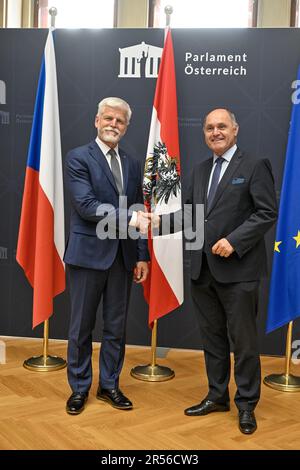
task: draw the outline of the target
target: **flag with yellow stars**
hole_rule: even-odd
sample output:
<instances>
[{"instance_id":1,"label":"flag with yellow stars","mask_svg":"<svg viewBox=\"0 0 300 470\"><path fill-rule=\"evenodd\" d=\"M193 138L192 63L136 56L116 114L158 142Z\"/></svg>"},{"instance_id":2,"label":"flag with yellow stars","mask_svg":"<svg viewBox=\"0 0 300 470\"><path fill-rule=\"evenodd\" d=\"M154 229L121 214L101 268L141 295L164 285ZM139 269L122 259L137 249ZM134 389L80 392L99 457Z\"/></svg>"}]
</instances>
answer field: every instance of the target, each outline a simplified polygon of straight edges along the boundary
<instances>
[{"instance_id":1,"label":"flag with yellow stars","mask_svg":"<svg viewBox=\"0 0 300 470\"><path fill-rule=\"evenodd\" d=\"M286 155L284 174L281 192L279 212L274 249L273 264L270 291L267 325L267 333L286 324L291 321L300 316L300 104L299 95L300 87L293 95L295 98L292 111ZM298 84L300 79L300 66L298 72Z\"/></svg>"}]
</instances>

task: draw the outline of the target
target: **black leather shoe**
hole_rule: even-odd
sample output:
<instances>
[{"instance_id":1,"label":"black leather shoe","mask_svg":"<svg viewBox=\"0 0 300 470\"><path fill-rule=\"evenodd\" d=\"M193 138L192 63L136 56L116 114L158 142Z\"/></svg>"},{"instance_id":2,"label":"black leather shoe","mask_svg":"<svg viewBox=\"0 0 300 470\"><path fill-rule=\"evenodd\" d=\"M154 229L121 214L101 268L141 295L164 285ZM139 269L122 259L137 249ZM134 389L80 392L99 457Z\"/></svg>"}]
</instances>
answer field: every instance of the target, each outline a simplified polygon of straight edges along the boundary
<instances>
[{"instance_id":1,"label":"black leather shoe","mask_svg":"<svg viewBox=\"0 0 300 470\"><path fill-rule=\"evenodd\" d=\"M209 413L218 411L222 412L229 411L230 409L229 403L220 404L207 399L204 399L201 403L186 409L184 412L186 416L200 416L209 414Z\"/></svg>"},{"instance_id":2,"label":"black leather shoe","mask_svg":"<svg viewBox=\"0 0 300 470\"><path fill-rule=\"evenodd\" d=\"M97 399L105 401L109 403L115 408L124 410L128 410L133 408L133 405L131 401L125 396L123 394L120 389L113 389L111 390L98 387L97 396L96 394Z\"/></svg>"},{"instance_id":3,"label":"black leather shoe","mask_svg":"<svg viewBox=\"0 0 300 470\"><path fill-rule=\"evenodd\" d=\"M242 433L247 434L251 434L255 432L257 428L257 425L255 416L254 411L244 410L240 410L239 413L239 428Z\"/></svg>"},{"instance_id":4,"label":"black leather shoe","mask_svg":"<svg viewBox=\"0 0 300 470\"><path fill-rule=\"evenodd\" d=\"M66 410L68 414L72 414L75 415L80 413L84 410L85 404L88 398L88 393L74 392L73 392L71 396L69 398L66 405Z\"/></svg>"}]
</instances>

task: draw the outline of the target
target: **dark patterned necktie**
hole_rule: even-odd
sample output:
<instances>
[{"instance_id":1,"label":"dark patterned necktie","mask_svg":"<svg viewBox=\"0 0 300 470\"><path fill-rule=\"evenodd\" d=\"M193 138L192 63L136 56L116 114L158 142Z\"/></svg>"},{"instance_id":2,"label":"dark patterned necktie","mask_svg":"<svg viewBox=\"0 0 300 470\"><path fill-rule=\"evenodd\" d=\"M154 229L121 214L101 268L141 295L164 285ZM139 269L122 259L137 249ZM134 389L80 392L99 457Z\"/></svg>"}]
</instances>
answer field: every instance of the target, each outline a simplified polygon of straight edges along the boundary
<instances>
[{"instance_id":1,"label":"dark patterned necktie","mask_svg":"<svg viewBox=\"0 0 300 470\"><path fill-rule=\"evenodd\" d=\"M220 177L221 170L222 166L222 164L225 160L224 158L220 157L218 157L215 162L215 166L213 174L209 191L207 199L207 210L209 211L216 193Z\"/></svg>"},{"instance_id":2,"label":"dark patterned necktie","mask_svg":"<svg viewBox=\"0 0 300 470\"><path fill-rule=\"evenodd\" d=\"M123 186L121 172L119 163L117 160L117 155L114 149L109 149L108 153L111 157L111 170L117 187L119 194L122 194L123 190Z\"/></svg>"}]
</instances>

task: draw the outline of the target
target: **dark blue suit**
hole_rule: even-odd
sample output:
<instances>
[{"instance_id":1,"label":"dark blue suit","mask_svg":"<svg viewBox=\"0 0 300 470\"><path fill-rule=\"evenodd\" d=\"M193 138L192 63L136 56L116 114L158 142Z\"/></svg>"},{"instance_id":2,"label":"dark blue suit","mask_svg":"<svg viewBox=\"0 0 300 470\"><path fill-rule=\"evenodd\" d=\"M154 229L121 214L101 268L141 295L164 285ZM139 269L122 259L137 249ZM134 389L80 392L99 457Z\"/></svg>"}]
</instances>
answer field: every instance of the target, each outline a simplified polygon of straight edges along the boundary
<instances>
[{"instance_id":1,"label":"dark blue suit","mask_svg":"<svg viewBox=\"0 0 300 470\"><path fill-rule=\"evenodd\" d=\"M92 353L92 335L99 303L103 298L103 333L100 357L100 383L103 388L112 389L117 388L125 351L125 331L133 269L137 261L148 261L147 240L124 238L124 226L121 235L117 229L117 239L99 239L96 234L97 223L103 219L104 212L100 210L110 204L109 216L117 225L121 218L126 228L131 218L132 212L120 207L118 191L111 171L106 159L96 142L92 140L90 144L71 150L66 157L66 185L71 197L72 208L69 235L64 260L68 267L69 282L71 301L71 314L68 350L68 379L73 392L88 392L92 381L91 357ZM119 148L123 177L123 192L127 199L127 207L142 202L141 171L139 162L130 157Z\"/></svg>"}]
</instances>

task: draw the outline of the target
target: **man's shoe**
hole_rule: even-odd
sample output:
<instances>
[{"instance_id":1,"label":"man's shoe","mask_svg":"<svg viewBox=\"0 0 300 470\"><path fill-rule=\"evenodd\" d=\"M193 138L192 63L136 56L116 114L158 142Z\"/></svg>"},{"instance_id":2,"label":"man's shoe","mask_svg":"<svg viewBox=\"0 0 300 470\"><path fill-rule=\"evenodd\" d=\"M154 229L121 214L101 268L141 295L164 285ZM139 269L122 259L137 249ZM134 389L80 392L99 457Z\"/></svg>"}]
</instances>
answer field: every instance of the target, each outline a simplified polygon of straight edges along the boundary
<instances>
[{"instance_id":1,"label":"man's shoe","mask_svg":"<svg viewBox=\"0 0 300 470\"><path fill-rule=\"evenodd\" d=\"M131 401L125 396L123 394L120 389L113 389L111 390L102 388L99 386L96 397L97 397L97 399L105 401L109 403L115 408L124 410L128 410L133 408L133 405Z\"/></svg>"},{"instance_id":2,"label":"man's shoe","mask_svg":"<svg viewBox=\"0 0 300 470\"><path fill-rule=\"evenodd\" d=\"M240 410L239 413L239 428L242 433L247 434L251 434L255 432L257 428L257 425L255 416L254 411L244 410Z\"/></svg>"},{"instance_id":3,"label":"man's shoe","mask_svg":"<svg viewBox=\"0 0 300 470\"><path fill-rule=\"evenodd\" d=\"M207 399L204 399L201 403L186 409L184 412L186 416L200 416L209 414L209 413L218 411L222 412L229 411L230 409L229 403L220 404Z\"/></svg>"},{"instance_id":4,"label":"man's shoe","mask_svg":"<svg viewBox=\"0 0 300 470\"><path fill-rule=\"evenodd\" d=\"M74 415L79 414L84 410L85 404L88 398L88 393L74 392L73 392L71 396L69 398L66 405L66 410L68 414L70 414Z\"/></svg>"}]
</instances>

